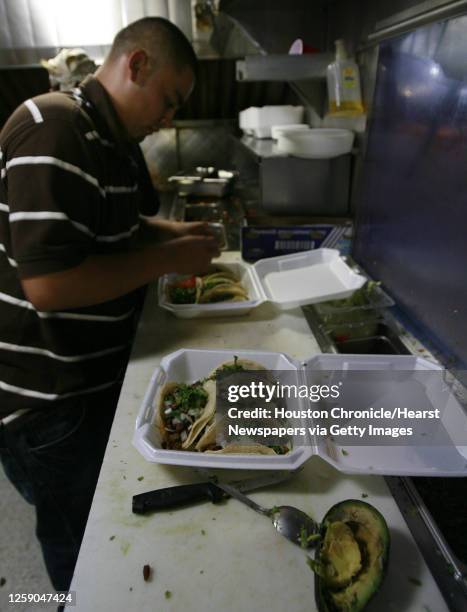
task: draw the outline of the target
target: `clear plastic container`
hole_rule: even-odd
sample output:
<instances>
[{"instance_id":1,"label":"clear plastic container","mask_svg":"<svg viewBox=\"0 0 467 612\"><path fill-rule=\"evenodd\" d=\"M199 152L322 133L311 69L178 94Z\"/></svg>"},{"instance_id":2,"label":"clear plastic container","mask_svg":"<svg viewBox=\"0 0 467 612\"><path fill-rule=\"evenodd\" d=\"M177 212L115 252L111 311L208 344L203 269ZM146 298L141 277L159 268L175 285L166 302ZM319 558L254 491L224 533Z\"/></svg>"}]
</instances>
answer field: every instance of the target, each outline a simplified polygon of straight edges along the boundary
<instances>
[{"instance_id":1,"label":"clear plastic container","mask_svg":"<svg viewBox=\"0 0 467 612\"><path fill-rule=\"evenodd\" d=\"M383 322L383 318L378 313L369 313L365 311L361 311L357 313L362 315L362 320L347 324L342 323L333 325L323 325L322 328L325 333L334 341L343 342L350 340L371 337L376 335L378 330L379 325Z\"/></svg>"},{"instance_id":2,"label":"clear plastic container","mask_svg":"<svg viewBox=\"0 0 467 612\"><path fill-rule=\"evenodd\" d=\"M393 306L395 302L379 285L373 282L369 281L365 285L355 292L347 299L322 302L314 306L316 312L321 322L325 327L334 326L341 324L347 325L360 323L380 317L384 309Z\"/></svg>"}]
</instances>

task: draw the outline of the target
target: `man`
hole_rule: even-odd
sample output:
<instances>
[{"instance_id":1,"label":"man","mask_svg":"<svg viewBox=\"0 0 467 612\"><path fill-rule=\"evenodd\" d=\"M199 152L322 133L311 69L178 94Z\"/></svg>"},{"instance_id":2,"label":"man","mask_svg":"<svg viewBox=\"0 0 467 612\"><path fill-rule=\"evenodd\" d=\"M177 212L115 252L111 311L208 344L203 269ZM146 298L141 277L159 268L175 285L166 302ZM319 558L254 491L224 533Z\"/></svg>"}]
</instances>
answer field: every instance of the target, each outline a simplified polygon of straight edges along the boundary
<instances>
[{"instance_id":1,"label":"man","mask_svg":"<svg viewBox=\"0 0 467 612\"><path fill-rule=\"evenodd\" d=\"M50 93L27 101L15 111L0 133L0 416L0 453L5 471L23 496L36 507L38 536L53 585L58 590L68 590L117 402L131 343L143 286L166 272L192 273L205 271L219 247L203 224L182 224L144 219L157 211L157 200L137 141L169 124L174 114L193 89L197 61L189 42L175 26L161 18L144 18L119 31L103 66L71 93Z\"/></svg>"}]
</instances>

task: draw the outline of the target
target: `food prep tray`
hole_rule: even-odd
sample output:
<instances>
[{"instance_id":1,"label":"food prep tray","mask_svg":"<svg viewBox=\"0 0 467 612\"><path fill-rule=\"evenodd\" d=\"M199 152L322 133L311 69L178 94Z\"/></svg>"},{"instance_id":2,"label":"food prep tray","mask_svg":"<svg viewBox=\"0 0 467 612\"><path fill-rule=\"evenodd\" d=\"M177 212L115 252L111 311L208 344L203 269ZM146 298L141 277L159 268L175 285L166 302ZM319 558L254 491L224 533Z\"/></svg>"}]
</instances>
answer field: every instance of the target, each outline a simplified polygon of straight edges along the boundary
<instances>
[{"instance_id":1,"label":"food prep tray","mask_svg":"<svg viewBox=\"0 0 467 612\"><path fill-rule=\"evenodd\" d=\"M187 318L247 314L251 309L267 301L271 303L280 310L285 310L308 304L347 297L365 284L366 278L352 270L340 255L338 250L323 248L305 252L259 260L253 265L242 262L234 264L224 264L220 266L231 270L239 276L250 298L247 302L221 302L210 304L173 304L168 301L168 287L176 279L178 275L166 275L159 280L159 305L173 313L176 317Z\"/></svg>"},{"instance_id":2,"label":"food prep tray","mask_svg":"<svg viewBox=\"0 0 467 612\"><path fill-rule=\"evenodd\" d=\"M168 381L191 383L205 377L214 369L234 356L250 359L263 365L269 370L281 371L285 377L285 384L307 385L314 384L330 372L355 370L366 371L442 371L441 367L425 359L411 355L345 355L319 354L302 363L283 353L231 349L223 350L181 349L165 356L151 378L137 417L133 443L146 460L157 463L210 468L249 469L296 469L311 457L317 455L343 473L415 476L467 476L467 446L457 447L452 440L453 434L466 426L466 415L454 396L449 396L449 405L443 416L443 423L447 432L451 437L450 445L441 447L412 446L365 446L349 445L346 449L336 443L331 437L319 438L307 434L302 438L296 439L292 450L284 455L225 454L217 455L200 452L164 449L155 422L157 400L163 386ZM310 399L298 398L288 401L288 409L305 410L311 406ZM427 385L424 390L434 406L442 404L438 391ZM381 397L392 393L394 389L389 382L377 389ZM301 420L290 421L291 426L302 427L306 424Z\"/></svg>"},{"instance_id":3,"label":"food prep tray","mask_svg":"<svg viewBox=\"0 0 467 612\"><path fill-rule=\"evenodd\" d=\"M176 183L178 194L201 196L206 196L223 197L228 193L237 174L233 171L221 170L216 170L213 168L197 168L195 172L189 174L181 172L168 178L169 182Z\"/></svg>"}]
</instances>

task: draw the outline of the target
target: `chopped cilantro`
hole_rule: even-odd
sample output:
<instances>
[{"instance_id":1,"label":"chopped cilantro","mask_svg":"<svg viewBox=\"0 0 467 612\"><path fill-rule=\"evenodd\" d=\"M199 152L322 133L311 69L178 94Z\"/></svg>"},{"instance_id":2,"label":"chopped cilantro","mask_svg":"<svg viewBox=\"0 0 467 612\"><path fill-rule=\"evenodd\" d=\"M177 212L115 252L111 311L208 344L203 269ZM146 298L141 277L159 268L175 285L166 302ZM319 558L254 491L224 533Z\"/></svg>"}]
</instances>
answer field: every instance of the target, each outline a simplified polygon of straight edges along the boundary
<instances>
[{"instance_id":1,"label":"chopped cilantro","mask_svg":"<svg viewBox=\"0 0 467 612\"><path fill-rule=\"evenodd\" d=\"M216 380L219 373L232 373L245 370L244 366L238 364L238 356L234 356L233 364L224 364L220 367L215 370L214 374L204 380Z\"/></svg>"},{"instance_id":2,"label":"chopped cilantro","mask_svg":"<svg viewBox=\"0 0 467 612\"><path fill-rule=\"evenodd\" d=\"M367 498L368 496L368 494L364 493L362 493L361 496L363 498Z\"/></svg>"},{"instance_id":3,"label":"chopped cilantro","mask_svg":"<svg viewBox=\"0 0 467 612\"><path fill-rule=\"evenodd\" d=\"M196 302L196 288L192 288L172 287L170 290L170 301L175 304L188 304Z\"/></svg>"},{"instance_id":4,"label":"chopped cilantro","mask_svg":"<svg viewBox=\"0 0 467 612\"><path fill-rule=\"evenodd\" d=\"M344 449L341 449L341 451L342 455L347 456L348 456L349 453Z\"/></svg>"},{"instance_id":5,"label":"chopped cilantro","mask_svg":"<svg viewBox=\"0 0 467 612\"><path fill-rule=\"evenodd\" d=\"M300 530L299 539L301 548L307 548L308 544L307 540L308 534L306 529L303 525Z\"/></svg>"},{"instance_id":6,"label":"chopped cilantro","mask_svg":"<svg viewBox=\"0 0 467 612\"><path fill-rule=\"evenodd\" d=\"M138 481L142 481L144 478L144 476L141 476L137 478Z\"/></svg>"},{"instance_id":7,"label":"chopped cilantro","mask_svg":"<svg viewBox=\"0 0 467 612\"><path fill-rule=\"evenodd\" d=\"M323 570L321 564L317 561L311 558L312 557L307 557L307 563L313 572L319 576L323 576Z\"/></svg>"},{"instance_id":8,"label":"chopped cilantro","mask_svg":"<svg viewBox=\"0 0 467 612\"><path fill-rule=\"evenodd\" d=\"M319 534L308 534L307 530L306 530L305 526L301 526L299 537L300 541L300 546L305 549L309 547L311 542L315 541L321 538Z\"/></svg>"},{"instance_id":9,"label":"chopped cilantro","mask_svg":"<svg viewBox=\"0 0 467 612\"><path fill-rule=\"evenodd\" d=\"M165 599L170 599L172 596L172 592L170 590L166 590L164 596L165 594Z\"/></svg>"},{"instance_id":10,"label":"chopped cilantro","mask_svg":"<svg viewBox=\"0 0 467 612\"><path fill-rule=\"evenodd\" d=\"M321 535L318 533L314 534L312 534L307 537L307 541L310 543L318 540L321 539Z\"/></svg>"},{"instance_id":11,"label":"chopped cilantro","mask_svg":"<svg viewBox=\"0 0 467 612\"><path fill-rule=\"evenodd\" d=\"M164 400L173 404L175 409L179 408L203 408L207 402L208 396L206 391L200 383L191 384L179 383L172 393L170 393L165 396Z\"/></svg>"}]
</instances>

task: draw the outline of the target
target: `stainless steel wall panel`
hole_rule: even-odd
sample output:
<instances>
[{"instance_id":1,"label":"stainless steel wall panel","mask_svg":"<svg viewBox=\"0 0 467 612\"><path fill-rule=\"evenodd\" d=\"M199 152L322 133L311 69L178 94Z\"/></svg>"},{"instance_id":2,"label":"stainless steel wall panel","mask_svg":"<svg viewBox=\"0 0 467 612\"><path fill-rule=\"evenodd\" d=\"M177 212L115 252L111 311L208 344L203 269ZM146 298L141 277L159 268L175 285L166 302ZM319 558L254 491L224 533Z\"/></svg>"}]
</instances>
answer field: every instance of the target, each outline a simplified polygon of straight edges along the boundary
<instances>
[{"instance_id":1,"label":"stainless steel wall panel","mask_svg":"<svg viewBox=\"0 0 467 612\"><path fill-rule=\"evenodd\" d=\"M179 169L177 157L176 138L176 129L164 129L145 138L141 145L152 179L157 184L178 171Z\"/></svg>"},{"instance_id":2,"label":"stainless steel wall panel","mask_svg":"<svg viewBox=\"0 0 467 612\"><path fill-rule=\"evenodd\" d=\"M264 210L272 214L283 215L307 215L344 216L348 214L350 165L351 155L344 155L331 159L303 159L291 157L278 157L262 158L260 166L260 177L262 206Z\"/></svg>"},{"instance_id":3,"label":"stainless steel wall panel","mask_svg":"<svg viewBox=\"0 0 467 612\"><path fill-rule=\"evenodd\" d=\"M189 129L183 129L179 130L180 153L180 159L181 169L188 169L198 166L213 166L217 168L225 168L231 155L231 145L228 136L229 131L224 126L214 127L207 128Z\"/></svg>"}]
</instances>

